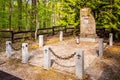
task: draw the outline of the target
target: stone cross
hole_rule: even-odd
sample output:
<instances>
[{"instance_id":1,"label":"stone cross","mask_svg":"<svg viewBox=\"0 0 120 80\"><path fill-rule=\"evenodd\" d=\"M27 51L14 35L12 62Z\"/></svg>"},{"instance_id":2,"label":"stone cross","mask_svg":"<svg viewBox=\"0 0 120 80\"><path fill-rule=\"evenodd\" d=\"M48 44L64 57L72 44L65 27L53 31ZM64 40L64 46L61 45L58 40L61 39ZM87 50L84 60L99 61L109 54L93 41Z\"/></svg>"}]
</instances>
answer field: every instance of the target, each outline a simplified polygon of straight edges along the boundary
<instances>
[{"instance_id":1,"label":"stone cross","mask_svg":"<svg viewBox=\"0 0 120 80\"><path fill-rule=\"evenodd\" d=\"M8 59L9 57L10 59L12 50L11 45L11 41L6 41L6 53Z\"/></svg>"},{"instance_id":2,"label":"stone cross","mask_svg":"<svg viewBox=\"0 0 120 80\"><path fill-rule=\"evenodd\" d=\"M51 67L51 56L49 48L51 47L45 46L44 49L44 69L48 69L47 70Z\"/></svg>"},{"instance_id":3,"label":"stone cross","mask_svg":"<svg viewBox=\"0 0 120 80\"><path fill-rule=\"evenodd\" d=\"M22 63L27 63L28 61L28 43L22 43Z\"/></svg>"},{"instance_id":4,"label":"stone cross","mask_svg":"<svg viewBox=\"0 0 120 80\"><path fill-rule=\"evenodd\" d=\"M103 55L103 41L102 37L99 41L99 56L102 57Z\"/></svg>"},{"instance_id":5,"label":"stone cross","mask_svg":"<svg viewBox=\"0 0 120 80\"><path fill-rule=\"evenodd\" d=\"M60 37L59 35L60 41L63 41L63 31L60 31Z\"/></svg>"},{"instance_id":6,"label":"stone cross","mask_svg":"<svg viewBox=\"0 0 120 80\"><path fill-rule=\"evenodd\" d=\"M43 35L39 35L39 47L41 47L45 44L44 43Z\"/></svg>"},{"instance_id":7,"label":"stone cross","mask_svg":"<svg viewBox=\"0 0 120 80\"><path fill-rule=\"evenodd\" d=\"M111 32L109 35L109 45L112 46L113 46L113 34Z\"/></svg>"},{"instance_id":8,"label":"stone cross","mask_svg":"<svg viewBox=\"0 0 120 80\"><path fill-rule=\"evenodd\" d=\"M79 77L77 78L82 79L84 76L84 51L83 50L79 50L77 51L76 52L76 66L74 67L76 67L75 71L76 77Z\"/></svg>"}]
</instances>

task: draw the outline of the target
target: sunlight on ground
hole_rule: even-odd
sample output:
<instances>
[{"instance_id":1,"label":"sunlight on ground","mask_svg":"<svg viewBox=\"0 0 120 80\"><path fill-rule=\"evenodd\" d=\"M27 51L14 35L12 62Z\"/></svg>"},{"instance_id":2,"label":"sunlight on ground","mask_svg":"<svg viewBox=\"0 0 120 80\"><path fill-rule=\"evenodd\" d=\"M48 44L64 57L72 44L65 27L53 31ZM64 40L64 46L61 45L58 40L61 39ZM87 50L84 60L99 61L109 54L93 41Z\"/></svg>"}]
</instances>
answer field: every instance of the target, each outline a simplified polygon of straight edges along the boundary
<instances>
[{"instance_id":1,"label":"sunlight on ground","mask_svg":"<svg viewBox=\"0 0 120 80\"><path fill-rule=\"evenodd\" d=\"M53 44L59 42L59 38L53 38L51 39L50 39L46 42L45 43L46 45L51 44Z\"/></svg>"},{"instance_id":2,"label":"sunlight on ground","mask_svg":"<svg viewBox=\"0 0 120 80\"><path fill-rule=\"evenodd\" d=\"M67 75L57 72L53 69L49 69L51 70L43 70L42 69L41 74L36 75L37 80L41 79L44 80L76 80L75 77L76 76L71 75Z\"/></svg>"},{"instance_id":3,"label":"sunlight on ground","mask_svg":"<svg viewBox=\"0 0 120 80\"><path fill-rule=\"evenodd\" d=\"M34 50L40 47L37 45L31 45L33 46L29 46L30 51L31 50Z\"/></svg>"},{"instance_id":4,"label":"sunlight on ground","mask_svg":"<svg viewBox=\"0 0 120 80\"><path fill-rule=\"evenodd\" d=\"M112 46L114 47L110 47L109 49L111 52L118 53L120 52L120 46Z\"/></svg>"},{"instance_id":5,"label":"sunlight on ground","mask_svg":"<svg viewBox=\"0 0 120 80\"><path fill-rule=\"evenodd\" d=\"M20 67L21 63L21 60L19 59L13 59L11 58L7 60L7 64L11 66L12 69L16 69L16 68Z\"/></svg>"}]
</instances>

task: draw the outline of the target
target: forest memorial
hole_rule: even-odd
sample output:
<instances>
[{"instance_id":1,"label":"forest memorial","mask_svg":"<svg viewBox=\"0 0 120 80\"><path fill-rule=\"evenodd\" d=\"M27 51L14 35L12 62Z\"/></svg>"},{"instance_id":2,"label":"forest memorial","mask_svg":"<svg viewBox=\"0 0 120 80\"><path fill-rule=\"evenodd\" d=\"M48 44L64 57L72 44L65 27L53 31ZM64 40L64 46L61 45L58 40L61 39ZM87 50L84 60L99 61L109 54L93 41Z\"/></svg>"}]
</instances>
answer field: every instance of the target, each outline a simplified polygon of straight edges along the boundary
<instances>
[{"instance_id":1,"label":"forest memorial","mask_svg":"<svg viewBox=\"0 0 120 80\"><path fill-rule=\"evenodd\" d=\"M91 9L89 8L82 8L80 11L80 41L93 41L94 42L95 41L97 36L96 33L96 25L95 20L91 12Z\"/></svg>"}]
</instances>

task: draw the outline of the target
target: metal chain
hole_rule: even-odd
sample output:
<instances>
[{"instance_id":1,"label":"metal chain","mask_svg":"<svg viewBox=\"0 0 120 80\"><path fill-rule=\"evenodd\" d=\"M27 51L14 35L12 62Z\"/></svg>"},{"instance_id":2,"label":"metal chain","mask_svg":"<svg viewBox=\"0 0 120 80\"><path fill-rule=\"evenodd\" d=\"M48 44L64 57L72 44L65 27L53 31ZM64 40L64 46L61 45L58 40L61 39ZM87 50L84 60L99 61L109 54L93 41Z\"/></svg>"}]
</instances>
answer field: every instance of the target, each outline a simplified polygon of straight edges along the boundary
<instances>
[{"instance_id":1,"label":"metal chain","mask_svg":"<svg viewBox=\"0 0 120 80\"><path fill-rule=\"evenodd\" d=\"M21 50L21 46L20 48L14 48L12 44L10 44L12 49L16 51L17 51Z\"/></svg>"},{"instance_id":2,"label":"metal chain","mask_svg":"<svg viewBox=\"0 0 120 80\"><path fill-rule=\"evenodd\" d=\"M74 53L67 57L63 57L59 56L56 54L55 53L50 47L49 49L55 57L59 58L57 59L67 60L74 57L76 54L77 53Z\"/></svg>"},{"instance_id":3,"label":"metal chain","mask_svg":"<svg viewBox=\"0 0 120 80\"><path fill-rule=\"evenodd\" d=\"M59 62L54 61L54 63L62 67L71 68L71 67L75 67L75 65L70 66L66 66L58 63Z\"/></svg>"}]
</instances>

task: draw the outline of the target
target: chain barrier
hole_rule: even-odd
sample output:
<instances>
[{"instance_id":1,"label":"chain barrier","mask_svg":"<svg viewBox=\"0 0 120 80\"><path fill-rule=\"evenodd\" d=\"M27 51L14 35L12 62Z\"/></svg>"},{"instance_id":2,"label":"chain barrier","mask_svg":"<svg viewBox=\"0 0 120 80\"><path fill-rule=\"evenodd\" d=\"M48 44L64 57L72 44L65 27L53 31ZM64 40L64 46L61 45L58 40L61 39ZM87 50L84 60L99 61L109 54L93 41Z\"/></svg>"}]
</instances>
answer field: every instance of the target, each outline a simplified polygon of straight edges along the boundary
<instances>
[{"instance_id":1,"label":"chain barrier","mask_svg":"<svg viewBox=\"0 0 120 80\"><path fill-rule=\"evenodd\" d=\"M18 48L12 47L14 46L10 43L12 49L16 51L17 51L21 50L22 46Z\"/></svg>"},{"instance_id":2,"label":"chain barrier","mask_svg":"<svg viewBox=\"0 0 120 80\"><path fill-rule=\"evenodd\" d=\"M54 63L62 67L71 68L71 67L75 67L75 65L67 66L57 63L59 62L54 61Z\"/></svg>"},{"instance_id":3,"label":"chain barrier","mask_svg":"<svg viewBox=\"0 0 120 80\"><path fill-rule=\"evenodd\" d=\"M59 59L66 60L73 58L76 54L77 53L74 53L67 57L63 57L59 56L56 54L55 53L50 47L49 49L52 53L53 55Z\"/></svg>"}]
</instances>

